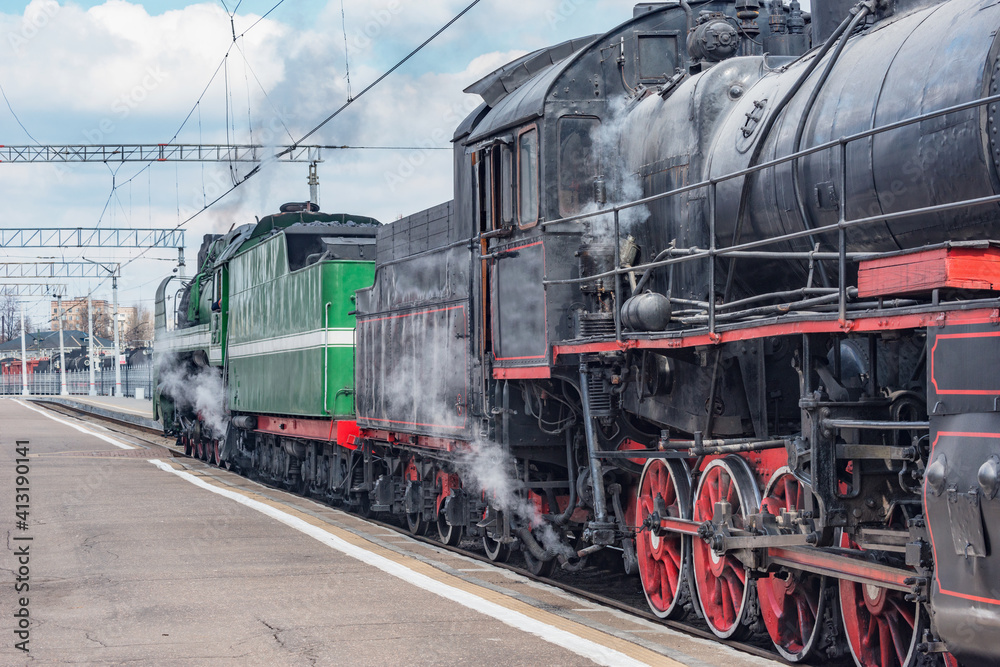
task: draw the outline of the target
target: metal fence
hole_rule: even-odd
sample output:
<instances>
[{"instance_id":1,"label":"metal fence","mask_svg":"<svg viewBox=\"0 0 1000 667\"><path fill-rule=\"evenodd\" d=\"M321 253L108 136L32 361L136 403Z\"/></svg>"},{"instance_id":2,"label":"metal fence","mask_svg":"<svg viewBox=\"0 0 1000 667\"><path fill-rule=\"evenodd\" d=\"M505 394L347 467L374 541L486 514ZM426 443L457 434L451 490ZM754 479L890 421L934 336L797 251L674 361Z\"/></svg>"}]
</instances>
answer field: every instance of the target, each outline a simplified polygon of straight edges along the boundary
<instances>
[{"instance_id":1,"label":"metal fence","mask_svg":"<svg viewBox=\"0 0 1000 667\"><path fill-rule=\"evenodd\" d=\"M122 395L135 398L137 388L146 400L151 400L153 384L153 368L151 364L121 366ZM61 373L54 371L28 373L28 390L33 395L59 395L61 388ZM65 375L68 393L72 395L88 395L90 388L89 370L67 371ZM97 395L108 396L113 392L115 385L115 373L113 368L107 369L95 369L94 378ZM0 395L20 395L22 391L22 378L21 374L11 375L0 375Z\"/></svg>"}]
</instances>

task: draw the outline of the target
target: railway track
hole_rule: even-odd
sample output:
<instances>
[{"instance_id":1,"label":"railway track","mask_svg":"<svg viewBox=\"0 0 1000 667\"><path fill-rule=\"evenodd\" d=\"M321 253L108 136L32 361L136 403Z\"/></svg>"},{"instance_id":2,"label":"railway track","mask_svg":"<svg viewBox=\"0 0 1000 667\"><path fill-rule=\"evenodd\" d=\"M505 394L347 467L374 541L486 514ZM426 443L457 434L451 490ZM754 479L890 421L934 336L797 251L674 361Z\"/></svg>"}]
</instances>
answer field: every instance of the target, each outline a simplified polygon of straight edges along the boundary
<instances>
[{"instance_id":1,"label":"railway track","mask_svg":"<svg viewBox=\"0 0 1000 667\"><path fill-rule=\"evenodd\" d=\"M577 573L558 571L556 577L537 576L518 563L519 553L512 554L512 562L504 563L492 561L481 552L469 547L474 543L468 540L456 546L450 546L425 535L415 535L399 524L376 517L364 517L370 523L428 545L489 565L515 573L529 580L551 586L589 601L680 632L729 647L752 656L787 663L768 645L720 639L700 624L700 618L693 622L660 619L647 610L637 577L591 566ZM173 438L165 436L159 431L59 404L36 401L54 412L101 427L128 443L143 448L166 448L178 458L200 459L186 455ZM287 489L248 477L265 488L286 493L293 493ZM310 497L294 494L312 502L320 502ZM222 472L227 469L209 466ZM812 663L797 663L808 667Z\"/></svg>"}]
</instances>

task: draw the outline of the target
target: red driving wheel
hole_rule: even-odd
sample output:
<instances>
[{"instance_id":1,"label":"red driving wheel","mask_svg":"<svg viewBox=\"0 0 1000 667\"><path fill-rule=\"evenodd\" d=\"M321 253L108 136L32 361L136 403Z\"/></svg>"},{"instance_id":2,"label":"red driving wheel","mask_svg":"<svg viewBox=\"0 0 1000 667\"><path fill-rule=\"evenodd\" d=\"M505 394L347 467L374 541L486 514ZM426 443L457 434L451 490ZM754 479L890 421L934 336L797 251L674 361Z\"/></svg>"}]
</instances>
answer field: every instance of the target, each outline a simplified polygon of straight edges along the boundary
<instances>
[{"instance_id":1,"label":"red driving wheel","mask_svg":"<svg viewBox=\"0 0 1000 667\"><path fill-rule=\"evenodd\" d=\"M847 580L840 580L839 587L841 614L851 653L858 667L910 667L916 664L920 654L916 648L927 625L919 603L907 602L903 592ZM861 550L848 534L842 533L839 544L843 548Z\"/></svg>"},{"instance_id":2,"label":"red driving wheel","mask_svg":"<svg viewBox=\"0 0 1000 667\"><path fill-rule=\"evenodd\" d=\"M818 622L824 612L824 590L826 583L824 576L793 570L774 572L768 577L758 580L757 589L762 617L770 638L781 655L788 661L797 662L806 660L816 646L822 624ZM775 471L765 490L761 509L775 516L779 516L782 510L797 511L805 509L805 491L797 478L786 467Z\"/></svg>"},{"instance_id":3,"label":"red driving wheel","mask_svg":"<svg viewBox=\"0 0 1000 667\"><path fill-rule=\"evenodd\" d=\"M644 530L636 534L636 547L640 576L648 605L653 613L660 618L673 618L683 614L683 602L687 588L686 573L688 568L690 541L679 533L658 534L654 531ZM636 521L640 526L650 514L658 511L661 517L687 518L691 515L688 501L690 490L689 474L683 462L652 459L645 464L637 489Z\"/></svg>"},{"instance_id":4,"label":"red driving wheel","mask_svg":"<svg viewBox=\"0 0 1000 667\"><path fill-rule=\"evenodd\" d=\"M754 584L742 562L732 555L716 553L704 540L695 538L692 547L694 578L697 597L706 621L713 633L722 638L742 639L751 629L757 619L751 617L756 606L754 599ZM754 512L760 504L759 492L749 468L744 460L735 455L711 461L702 474L694 497L693 520L699 522L711 521L716 503L727 502L731 507L735 529L743 529L747 511Z\"/></svg>"}]
</instances>

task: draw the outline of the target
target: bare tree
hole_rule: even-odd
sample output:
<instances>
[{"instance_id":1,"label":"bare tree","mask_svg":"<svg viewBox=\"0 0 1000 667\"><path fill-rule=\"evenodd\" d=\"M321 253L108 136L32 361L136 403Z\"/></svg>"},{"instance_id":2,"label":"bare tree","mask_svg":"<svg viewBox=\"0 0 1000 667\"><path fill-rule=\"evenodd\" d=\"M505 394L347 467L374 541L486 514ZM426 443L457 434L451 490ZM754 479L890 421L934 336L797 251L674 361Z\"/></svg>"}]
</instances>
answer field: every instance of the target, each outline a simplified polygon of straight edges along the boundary
<instances>
[{"instance_id":1,"label":"bare tree","mask_svg":"<svg viewBox=\"0 0 1000 667\"><path fill-rule=\"evenodd\" d=\"M5 342L20 336L21 329L20 310L20 303L15 291L9 288L5 288L0 293L0 342ZM26 318L26 330L30 331L28 324L28 320Z\"/></svg>"},{"instance_id":2,"label":"bare tree","mask_svg":"<svg viewBox=\"0 0 1000 667\"><path fill-rule=\"evenodd\" d=\"M133 307L130 311L123 327L123 341L126 347L145 347L152 339L152 315L149 309L137 303Z\"/></svg>"},{"instance_id":3,"label":"bare tree","mask_svg":"<svg viewBox=\"0 0 1000 667\"><path fill-rule=\"evenodd\" d=\"M101 338L110 339L113 335L112 322L112 318L111 314L102 309L95 308L94 312L93 335ZM78 306L83 324L81 330L86 332L88 327L88 308L86 304Z\"/></svg>"}]
</instances>

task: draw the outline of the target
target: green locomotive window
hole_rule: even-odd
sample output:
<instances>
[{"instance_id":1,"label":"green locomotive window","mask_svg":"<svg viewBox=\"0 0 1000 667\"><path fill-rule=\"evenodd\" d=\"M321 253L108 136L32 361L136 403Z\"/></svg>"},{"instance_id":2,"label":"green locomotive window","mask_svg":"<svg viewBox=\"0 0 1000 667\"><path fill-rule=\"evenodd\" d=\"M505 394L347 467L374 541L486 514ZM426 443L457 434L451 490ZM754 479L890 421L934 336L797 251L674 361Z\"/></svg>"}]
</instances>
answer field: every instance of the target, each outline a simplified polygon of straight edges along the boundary
<instances>
[{"instance_id":1,"label":"green locomotive window","mask_svg":"<svg viewBox=\"0 0 1000 667\"><path fill-rule=\"evenodd\" d=\"M532 128L521 133L518 139L518 177L519 221L522 228L536 224L538 220L539 197L538 140L538 133L536 128Z\"/></svg>"},{"instance_id":2,"label":"green locomotive window","mask_svg":"<svg viewBox=\"0 0 1000 667\"><path fill-rule=\"evenodd\" d=\"M598 159L594 145L594 135L601 122L597 118L569 116L559 119L559 212L562 217L568 217L582 212L586 207L594 202L595 181L598 175Z\"/></svg>"}]
</instances>

